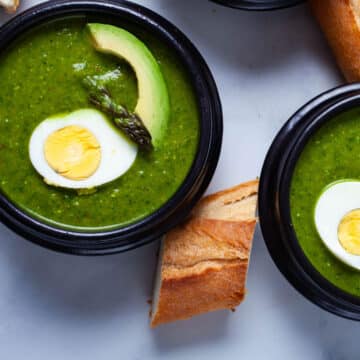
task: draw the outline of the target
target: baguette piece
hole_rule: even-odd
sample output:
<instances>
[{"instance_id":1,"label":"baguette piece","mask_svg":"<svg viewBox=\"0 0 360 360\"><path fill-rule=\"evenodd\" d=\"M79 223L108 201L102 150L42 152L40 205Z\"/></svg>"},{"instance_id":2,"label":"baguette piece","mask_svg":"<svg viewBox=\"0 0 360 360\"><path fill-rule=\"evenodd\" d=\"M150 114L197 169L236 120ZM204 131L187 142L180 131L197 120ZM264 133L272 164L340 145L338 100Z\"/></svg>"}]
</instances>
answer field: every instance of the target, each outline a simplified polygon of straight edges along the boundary
<instances>
[{"instance_id":1,"label":"baguette piece","mask_svg":"<svg viewBox=\"0 0 360 360\"><path fill-rule=\"evenodd\" d=\"M318 21L332 49L338 64L344 76L348 82L360 81L360 0L310 0L309 2L314 14Z\"/></svg>"},{"instance_id":2,"label":"baguette piece","mask_svg":"<svg viewBox=\"0 0 360 360\"><path fill-rule=\"evenodd\" d=\"M257 202L258 180L254 180L203 198L195 208L189 221L170 231L163 239L160 254L154 291L153 304L151 320L151 328L163 323L188 318L205 312L223 309L232 309L244 299L246 278L252 241L256 223L255 215Z\"/></svg>"},{"instance_id":3,"label":"baguette piece","mask_svg":"<svg viewBox=\"0 0 360 360\"><path fill-rule=\"evenodd\" d=\"M7 12L10 13L14 13L17 9L19 5L19 0L0 0L0 6L4 7Z\"/></svg>"}]
</instances>

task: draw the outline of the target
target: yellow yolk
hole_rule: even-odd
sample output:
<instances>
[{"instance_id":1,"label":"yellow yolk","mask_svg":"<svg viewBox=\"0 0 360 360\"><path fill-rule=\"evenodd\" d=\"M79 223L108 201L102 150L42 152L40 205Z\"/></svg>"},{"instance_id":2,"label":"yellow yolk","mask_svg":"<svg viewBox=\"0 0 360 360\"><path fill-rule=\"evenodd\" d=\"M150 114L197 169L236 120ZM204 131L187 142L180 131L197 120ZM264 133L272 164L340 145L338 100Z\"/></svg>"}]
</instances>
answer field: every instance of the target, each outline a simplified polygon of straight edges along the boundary
<instances>
[{"instance_id":1,"label":"yellow yolk","mask_svg":"<svg viewBox=\"0 0 360 360\"><path fill-rule=\"evenodd\" d=\"M44 150L45 158L48 163L56 172L69 179L74 180L82 180L87 178L93 174L97 169L100 163L101 157L101 151L100 146L95 136L85 128L75 125L71 125L58 130L49 135L45 143Z\"/></svg>"},{"instance_id":2,"label":"yellow yolk","mask_svg":"<svg viewBox=\"0 0 360 360\"><path fill-rule=\"evenodd\" d=\"M356 255L360 255L360 209L355 209L357 210L353 210L344 216L341 221L338 230L338 236L340 243L346 251L352 254Z\"/></svg>"}]
</instances>

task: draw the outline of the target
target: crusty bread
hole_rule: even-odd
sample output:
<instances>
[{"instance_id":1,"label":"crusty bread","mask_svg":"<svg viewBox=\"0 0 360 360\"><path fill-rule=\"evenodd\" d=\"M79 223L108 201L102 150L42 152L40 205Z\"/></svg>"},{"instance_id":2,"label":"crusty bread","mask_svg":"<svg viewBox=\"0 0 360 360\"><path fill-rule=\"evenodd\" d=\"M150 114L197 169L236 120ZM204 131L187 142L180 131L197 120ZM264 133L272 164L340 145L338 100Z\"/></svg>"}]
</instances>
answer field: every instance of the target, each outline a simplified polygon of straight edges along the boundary
<instances>
[{"instance_id":1,"label":"crusty bread","mask_svg":"<svg viewBox=\"0 0 360 360\"><path fill-rule=\"evenodd\" d=\"M18 7L19 3L19 0L0 0L0 6L4 7L7 12L12 13L16 11Z\"/></svg>"},{"instance_id":2,"label":"crusty bread","mask_svg":"<svg viewBox=\"0 0 360 360\"><path fill-rule=\"evenodd\" d=\"M340 69L348 82L360 81L360 0L310 0L309 2L316 17L333 51Z\"/></svg>"},{"instance_id":3,"label":"crusty bread","mask_svg":"<svg viewBox=\"0 0 360 360\"><path fill-rule=\"evenodd\" d=\"M258 181L254 180L206 197L200 201L194 210L190 219L182 225L175 228L166 235L162 242L155 286L151 322L152 328L162 323L189 318L195 315L220 309L232 309L244 299L246 278L250 252L256 221L255 217L257 198Z\"/></svg>"}]
</instances>

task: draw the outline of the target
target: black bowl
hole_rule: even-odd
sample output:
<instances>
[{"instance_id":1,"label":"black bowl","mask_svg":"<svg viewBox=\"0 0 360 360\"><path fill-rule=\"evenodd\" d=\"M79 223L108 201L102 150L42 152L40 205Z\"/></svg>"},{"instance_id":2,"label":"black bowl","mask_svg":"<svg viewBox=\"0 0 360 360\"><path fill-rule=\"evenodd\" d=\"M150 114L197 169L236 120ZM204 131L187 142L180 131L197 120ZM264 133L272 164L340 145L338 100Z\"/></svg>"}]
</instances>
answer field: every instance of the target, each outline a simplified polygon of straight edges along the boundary
<instances>
[{"instance_id":1,"label":"black bowl","mask_svg":"<svg viewBox=\"0 0 360 360\"><path fill-rule=\"evenodd\" d=\"M293 6L299 4L305 0L210 0L224 6L245 10L263 11L268 10L276 10L285 8Z\"/></svg>"},{"instance_id":2,"label":"black bowl","mask_svg":"<svg viewBox=\"0 0 360 360\"><path fill-rule=\"evenodd\" d=\"M360 106L360 84L353 84L335 88L324 93L310 101L294 114L282 128L271 145L265 160L261 174L259 192L259 214L262 233L271 256L278 268L287 279L297 290L314 303L331 312L346 318L360 320L360 298L352 295L336 287L322 276L312 265L303 252L297 240L296 235L291 223L289 194L292 174L299 156L310 137L326 122L335 116L352 108Z\"/></svg>"},{"instance_id":3,"label":"black bowl","mask_svg":"<svg viewBox=\"0 0 360 360\"><path fill-rule=\"evenodd\" d=\"M44 223L32 217L18 208L0 193L0 220L10 228L27 239L51 249L63 252L82 255L94 255L107 254L125 251L145 244L160 237L186 217L205 191L214 173L220 153L222 140L222 114L220 100L214 80L203 58L192 44L180 30L159 15L139 5L124 1L78 0L72 1L64 0L55 0L38 5L17 16L0 28L0 52L7 48L17 37L35 26L55 19L78 16L84 17L90 21L104 22L124 27L135 26L152 33L163 41L178 55L188 72L197 96L200 113L200 137L197 154L188 175L181 186L171 199L155 212L142 220L125 227L109 231L97 232L81 232L64 230Z\"/></svg>"}]
</instances>

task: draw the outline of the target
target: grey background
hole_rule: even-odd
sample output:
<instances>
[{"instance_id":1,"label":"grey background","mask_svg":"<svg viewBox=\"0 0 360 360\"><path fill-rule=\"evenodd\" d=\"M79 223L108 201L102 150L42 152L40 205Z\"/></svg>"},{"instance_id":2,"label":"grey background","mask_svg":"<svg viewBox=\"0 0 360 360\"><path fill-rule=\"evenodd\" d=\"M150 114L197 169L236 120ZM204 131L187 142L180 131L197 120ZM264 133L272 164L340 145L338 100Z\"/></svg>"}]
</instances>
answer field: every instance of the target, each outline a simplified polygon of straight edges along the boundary
<instances>
[{"instance_id":1,"label":"grey background","mask_svg":"<svg viewBox=\"0 0 360 360\"><path fill-rule=\"evenodd\" d=\"M230 358L255 359L322 359L330 360L359 359L358 324L329 314L311 304L293 289L280 274L270 259L259 231L255 237L248 282L248 297L235 313L224 311L203 315L188 321L167 325L154 330L149 329L147 300L151 295L153 274L156 258L157 242L133 252L108 257L82 258L58 254L28 243L0 225L0 359L52 360L93 359L226 359ZM298 107L317 94L342 82L331 55L306 6L270 13L246 13L223 8L203 0L148 0L138 2L160 13L180 27L196 45L207 60L217 82L223 103L225 122L224 145L220 162L209 191L214 191L255 177L259 174L266 151L279 128ZM22 10L40 1L23 0ZM0 24L9 19L8 15L0 15Z\"/></svg>"}]
</instances>

